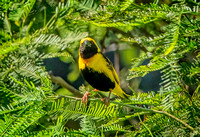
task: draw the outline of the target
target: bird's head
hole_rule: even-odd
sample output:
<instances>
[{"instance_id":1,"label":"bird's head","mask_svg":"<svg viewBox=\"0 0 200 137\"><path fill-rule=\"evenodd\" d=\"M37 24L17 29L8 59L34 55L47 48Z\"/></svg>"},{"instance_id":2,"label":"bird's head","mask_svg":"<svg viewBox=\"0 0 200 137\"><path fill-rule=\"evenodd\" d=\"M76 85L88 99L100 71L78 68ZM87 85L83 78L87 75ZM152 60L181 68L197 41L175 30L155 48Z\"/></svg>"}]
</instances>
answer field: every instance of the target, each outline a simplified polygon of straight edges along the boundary
<instances>
[{"instance_id":1,"label":"bird's head","mask_svg":"<svg viewBox=\"0 0 200 137\"><path fill-rule=\"evenodd\" d=\"M87 37L88 38L83 38L80 43L80 47L79 52L80 56L84 59L87 59L93 56L97 53L101 51L100 50L95 41L91 38Z\"/></svg>"}]
</instances>

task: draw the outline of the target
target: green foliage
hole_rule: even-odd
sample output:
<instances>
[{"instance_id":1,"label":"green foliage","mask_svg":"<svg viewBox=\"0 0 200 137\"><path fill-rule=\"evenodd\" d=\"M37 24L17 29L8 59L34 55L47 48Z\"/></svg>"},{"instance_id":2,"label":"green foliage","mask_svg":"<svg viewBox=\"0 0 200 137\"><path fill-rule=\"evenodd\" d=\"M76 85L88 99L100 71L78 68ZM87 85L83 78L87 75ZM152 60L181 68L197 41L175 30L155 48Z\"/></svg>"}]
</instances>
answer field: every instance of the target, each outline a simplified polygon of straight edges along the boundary
<instances>
[{"instance_id":1,"label":"green foliage","mask_svg":"<svg viewBox=\"0 0 200 137\"><path fill-rule=\"evenodd\" d=\"M200 20L199 7L200 3L195 1L174 1L170 3L164 3L160 1L147 2L132 0L119 1L119 0L102 1L98 0L85 0L81 1L73 0L68 0L67 2L27 0L28 1L20 1L5 0L0 3L0 50L0 136L89 136L93 137L100 136L118 136L122 135L127 136L200 136L200 97L199 93L200 83L200 42L199 38L200 34L199 29ZM121 72L125 69L128 82L121 82L121 86L126 88L129 83L131 91L142 91L134 84L141 81L135 78L148 76L152 72L159 71L161 76L160 89L157 91L149 91L148 93L134 92L134 95L130 95L129 100L121 100L114 98L110 101L110 105L106 106L99 98L103 95L92 91L88 104L81 103L81 99L70 96L62 96L55 93L55 86L52 82L42 60L56 57L60 57L67 62L75 63L68 68L77 67L77 62L79 43L80 40L89 35L95 39L102 49L107 50L115 51L115 55L131 47L136 53L130 65L131 68L124 67ZM88 91L87 87L83 86L78 90L82 93ZM78 126L74 128L72 123L78 123ZM112 50L113 43L118 46ZM146 65L142 62L148 62ZM78 80L75 77L73 81ZM132 82L133 79L138 82Z\"/></svg>"},{"instance_id":2,"label":"green foliage","mask_svg":"<svg viewBox=\"0 0 200 137\"><path fill-rule=\"evenodd\" d=\"M91 117L85 116L84 116L80 124L81 128L81 132L86 133L84 134L95 135L97 134L97 131L95 130L97 130L94 122L93 121L92 119L91 121Z\"/></svg>"}]
</instances>

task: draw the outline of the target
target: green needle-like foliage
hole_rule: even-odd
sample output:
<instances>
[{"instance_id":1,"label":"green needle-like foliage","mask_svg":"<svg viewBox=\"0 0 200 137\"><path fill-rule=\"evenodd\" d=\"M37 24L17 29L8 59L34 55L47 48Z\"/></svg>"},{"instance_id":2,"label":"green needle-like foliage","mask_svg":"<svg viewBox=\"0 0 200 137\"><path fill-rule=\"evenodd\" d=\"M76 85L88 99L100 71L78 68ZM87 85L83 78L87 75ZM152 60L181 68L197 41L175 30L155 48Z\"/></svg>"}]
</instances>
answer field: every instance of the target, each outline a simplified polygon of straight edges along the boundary
<instances>
[{"instance_id":1,"label":"green needle-like foliage","mask_svg":"<svg viewBox=\"0 0 200 137\"><path fill-rule=\"evenodd\" d=\"M200 14L199 10L200 2L189 0L177 0L163 2L156 0L152 2L148 1L124 0L80 0L69 0L60 2L45 0L41 1L37 0L26 0L22 1L4 0L0 2L0 113L0 136L60 136L81 137L89 136L93 137L102 136L142 136L147 137L160 136L182 136L186 137L195 136L200 136L200 49ZM101 47L102 50L113 50L116 58L124 50L134 49L135 54L129 66L125 66L127 81L121 84L123 88L129 86L133 93L129 96L129 100L120 100L116 98L111 98L109 106L105 105L100 99L102 94L91 91L91 95L87 104L82 103L80 96L66 96L55 93L57 85L52 83L53 79L51 74L49 75L43 63L45 59L55 58L60 58L66 61L71 72L68 76L70 82L77 82L77 62L79 43L81 39L88 36L93 37ZM161 76L160 87L158 91L148 91L147 93L137 92L142 90L135 88L133 81L139 77L143 77L159 71ZM83 86L78 89L72 88L67 88L69 92L74 93L74 89L82 94L92 88ZM112 49L113 42L116 48ZM151 81L155 81L152 77Z\"/></svg>"}]
</instances>

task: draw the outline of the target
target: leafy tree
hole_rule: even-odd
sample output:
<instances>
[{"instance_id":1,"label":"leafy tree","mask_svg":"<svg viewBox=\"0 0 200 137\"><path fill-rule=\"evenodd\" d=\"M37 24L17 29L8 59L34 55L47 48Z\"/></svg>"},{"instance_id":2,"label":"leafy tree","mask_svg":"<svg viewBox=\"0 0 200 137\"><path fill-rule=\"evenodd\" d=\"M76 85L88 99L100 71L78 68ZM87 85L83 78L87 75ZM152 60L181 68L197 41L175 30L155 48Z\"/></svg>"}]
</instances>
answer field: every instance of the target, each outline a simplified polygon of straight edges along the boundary
<instances>
[{"instance_id":1,"label":"leafy tree","mask_svg":"<svg viewBox=\"0 0 200 137\"><path fill-rule=\"evenodd\" d=\"M105 1L91 0L78 1L74 0L69 0L66 2L26 0L28 1L4 0L0 3L0 37L0 105L0 136L7 136L99 136L200 136L200 100L199 96L200 78L200 38L200 25L199 2L188 0L166 1L165 3L157 0L150 2L143 2L131 0L122 1L118 0ZM138 53L132 58L131 67L126 73L127 79L130 86L127 89L127 84L122 83L122 87L128 91L132 91L129 101L121 100L115 97L110 101L110 105L106 106L100 101L100 97L105 94L95 92L88 86L80 86L79 91L58 77L48 74L43 64L43 60L49 58L59 57L72 63L70 67L76 71L77 69L77 60L78 54L79 40L87 36L91 36L100 44L103 51L109 50L113 42L116 47L110 49L115 51L117 57L124 49L133 50ZM139 90L133 86L135 78L142 77L155 71L160 71L162 80L159 91L149 91L148 93L134 92ZM60 95L55 93L55 86L52 81L57 83L67 88L74 95L70 96ZM81 103L81 95L89 89L91 92L91 96L87 105ZM65 125L71 120L80 122L80 128L69 128ZM141 64L145 61L148 61L147 65ZM138 120L135 124L132 120ZM127 62L126 57L124 62Z\"/></svg>"}]
</instances>

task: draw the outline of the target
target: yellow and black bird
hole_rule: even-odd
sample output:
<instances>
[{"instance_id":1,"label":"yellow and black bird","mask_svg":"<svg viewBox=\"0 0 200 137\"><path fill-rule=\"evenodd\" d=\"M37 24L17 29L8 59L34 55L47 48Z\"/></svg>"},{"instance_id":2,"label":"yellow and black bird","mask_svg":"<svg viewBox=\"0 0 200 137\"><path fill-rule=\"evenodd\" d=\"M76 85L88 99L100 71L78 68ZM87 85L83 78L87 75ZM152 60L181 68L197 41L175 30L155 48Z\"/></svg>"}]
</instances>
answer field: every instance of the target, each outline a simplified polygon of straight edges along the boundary
<instances>
[{"instance_id":1,"label":"yellow and black bird","mask_svg":"<svg viewBox=\"0 0 200 137\"><path fill-rule=\"evenodd\" d=\"M127 98L127 95L120 87L119 79L117 74L110 60L102 54L100 50L95 41L91 38L87 37L88 38L83 38L80 43L79 56L79 69L81 72L85 80L94 88L98 90L105 91L109 91L109 98L111 93L111 92L118 96L122 98ZM87 102L89 93L86 93L82 99L82 102Z\"/></svg>"}]
</instances>

